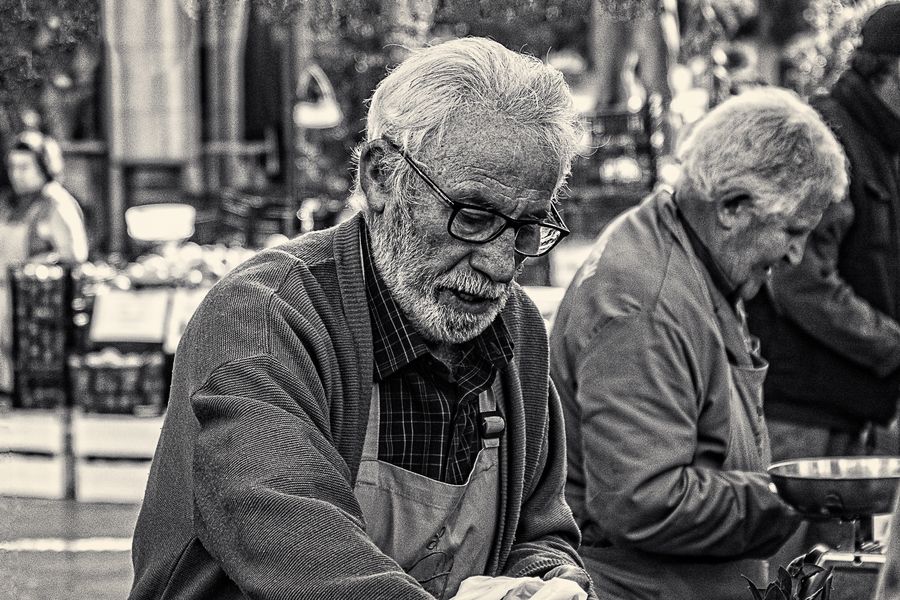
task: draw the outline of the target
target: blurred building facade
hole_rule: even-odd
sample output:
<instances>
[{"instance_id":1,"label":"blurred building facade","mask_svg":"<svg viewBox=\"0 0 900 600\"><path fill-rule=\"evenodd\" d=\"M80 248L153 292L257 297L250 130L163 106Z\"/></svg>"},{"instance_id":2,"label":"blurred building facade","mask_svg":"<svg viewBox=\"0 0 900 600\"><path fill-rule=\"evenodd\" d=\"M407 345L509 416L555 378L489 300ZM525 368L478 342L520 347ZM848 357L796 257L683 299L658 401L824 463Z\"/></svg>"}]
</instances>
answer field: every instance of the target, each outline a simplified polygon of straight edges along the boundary
<instances>
[{"instance_id":1,"label":"blurred building facade","mask_svg":"<svg viewBox=\"0 0 900 600\"><path fill-rule=\"evenodd\" d=\"M123 212L131 206L161 202L187 202L197 209L197 239L257 243L256 234L237 229L289 233L325 225L342 209L352 178L349 158L364 128L364 102L389 67L401 59L409 49L450 36L485 35L559 64L578 93L597 96L590 16L598 6L615 20L665 8L681 26L677 61L708 93L701 101L707 107L727 92L728 75L745 76L761 60L740 41L774 39L782 50L779 80L806 95L822 88L842 68L862 15L883 0L671 0L618 0L596 4L590 0L75 0L48 0L44 2L2 3L0 14L0 144L40 114L41 127L61 141L68 163L64 181L83 204L91 229L93 256L130 252ZM627 93L609 120L586 109L594 138L605 136L620 122L637 122L646 106L630 105ZM623 161L604 165L588 157L575 183L628 172ZM641 171L636 190L655 178ZM637 139L654 132L625 130ZM639 151L637 167L647 170Z\"/></svg>"}]
</instances>

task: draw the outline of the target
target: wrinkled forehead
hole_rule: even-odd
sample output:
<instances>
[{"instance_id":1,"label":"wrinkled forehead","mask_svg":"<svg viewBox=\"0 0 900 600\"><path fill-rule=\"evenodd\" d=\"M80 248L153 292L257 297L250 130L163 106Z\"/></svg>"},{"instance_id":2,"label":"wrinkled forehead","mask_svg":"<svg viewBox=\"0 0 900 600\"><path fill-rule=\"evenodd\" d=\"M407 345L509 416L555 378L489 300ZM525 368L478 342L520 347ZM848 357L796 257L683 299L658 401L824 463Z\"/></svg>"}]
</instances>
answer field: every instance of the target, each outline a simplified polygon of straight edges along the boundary
<instances>
[{"instance_id":1,"label":"wrinkled forehead","mask_svg":"<svg viewBox=\"0 0 900 600\"><path fill-rule=\"evenodd\" d=\"M831 201L827 195L821 194L813 194L800 198L800 190L786 190L779 193L774 193L768 196L766 200L772 208L768 212L767 217L771 220L778 220L792 227L803 228L814 226L819 220Z\"/></svg>"},{"instance_id":2,"label":"wrinkled forehead","mask_svg":"<svg viewBox=\"0 0 900 600\"><path fill-rule=\"evenodd\" d=\"M527 127L502 114L484 108L471 108L452 115L445 124L443 134L438 138L426 139L420 159L442 176L458 176L460 171L472 172L491 177L512 177L522 184L533 189L554 190L562 173L559 157L532 127Z\"/></svg>"},{"instance_id":3,"label":"wrinkled forehead","mask_svg":"<svg viewBox=\"0 0 900 600\"><path fill-rule=\"evenodd\" d=\"M808 197L795 206L794 210L790 212L787 218L792 225L797 226L814 226L821 218L824 212L831 203L831 199L825 194L816 194Z\"/></svg>"}]
</instances>

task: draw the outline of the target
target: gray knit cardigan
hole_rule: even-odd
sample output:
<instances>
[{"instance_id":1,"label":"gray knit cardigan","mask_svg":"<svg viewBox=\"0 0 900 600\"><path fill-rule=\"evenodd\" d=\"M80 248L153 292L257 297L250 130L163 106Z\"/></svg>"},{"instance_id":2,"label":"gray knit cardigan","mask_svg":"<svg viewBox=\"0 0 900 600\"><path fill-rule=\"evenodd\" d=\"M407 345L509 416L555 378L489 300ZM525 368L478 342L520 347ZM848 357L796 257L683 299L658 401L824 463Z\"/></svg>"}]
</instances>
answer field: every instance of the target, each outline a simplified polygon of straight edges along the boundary
<instances>
[{"instance_id":1,"label":"gray knit cardigan","mask_svg":"<svg viewBox=\"0 0 900 600\"><path fill-rule=\"evenodd\" d=\"M257 254L214 287L191 320L176 354L170 401L133 540L134 585L130 598L162 598L429 599L429 595L370 541L353 489L366 427L373 366L370 320L365 298L359 253L360 215L337 227L301 236L281 246ZM564 500L565 462L564 430L558 396L549 381L547 341L543 319L518 285L502 315L515 343L516 357L501 373L508 426L501 444L501 502L498 532L489 558L488 575L538 576L559 565L577 563L578 529Z\"/></svg>"}]
</instances>

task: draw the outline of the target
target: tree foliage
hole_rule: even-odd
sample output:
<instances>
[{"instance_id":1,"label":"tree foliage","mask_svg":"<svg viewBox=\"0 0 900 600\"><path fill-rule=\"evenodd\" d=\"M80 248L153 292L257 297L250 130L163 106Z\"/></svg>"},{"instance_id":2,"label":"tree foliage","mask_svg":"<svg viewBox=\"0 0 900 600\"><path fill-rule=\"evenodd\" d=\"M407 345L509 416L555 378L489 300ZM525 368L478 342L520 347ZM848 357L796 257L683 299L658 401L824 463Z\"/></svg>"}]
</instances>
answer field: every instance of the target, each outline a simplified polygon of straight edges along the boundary
<instances>
[{"instance_id":1,"label":"tree foliage","mask_svg":"<svg viewBox=\"0 0 900 600\"><path fill-rule=\"evenodd\" d=\"M99 0L0 0L0 135L6 135L19 128L22 111L28 109L39 110L44 86L65 82L59 78L67 73L78 48L87 46L95 48L100 47L100 11Z\"/></svg>"}]
</instances>

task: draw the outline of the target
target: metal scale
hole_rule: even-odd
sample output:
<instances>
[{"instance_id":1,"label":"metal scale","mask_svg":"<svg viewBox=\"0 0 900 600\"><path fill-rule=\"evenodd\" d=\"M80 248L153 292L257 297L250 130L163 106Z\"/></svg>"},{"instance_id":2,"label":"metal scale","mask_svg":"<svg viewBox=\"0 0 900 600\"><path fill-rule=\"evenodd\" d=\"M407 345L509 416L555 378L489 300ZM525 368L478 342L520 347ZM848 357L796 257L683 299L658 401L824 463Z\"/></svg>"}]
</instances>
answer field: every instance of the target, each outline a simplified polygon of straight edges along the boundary
<instances>
[{"instance_id":1,"label":"metal scale","mask_svg":"<svg viewBox=\"0 0 900 600\"><path fill-rule=\"evenodd\" d=\"M900 480L900 457L833 457L784 461L773 464L768 470L780 496L810 520L834 520L843 534L843 539L833 547L821 544L812 549L818 554L817 565L833 569L834 577L832 600L866 600L873 597L877 586L878 576L885 561L885 549L874 537L874 516L893 512L895 494Z\"/></svg>"}]
</instances>

